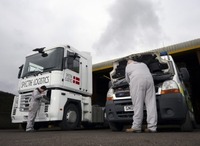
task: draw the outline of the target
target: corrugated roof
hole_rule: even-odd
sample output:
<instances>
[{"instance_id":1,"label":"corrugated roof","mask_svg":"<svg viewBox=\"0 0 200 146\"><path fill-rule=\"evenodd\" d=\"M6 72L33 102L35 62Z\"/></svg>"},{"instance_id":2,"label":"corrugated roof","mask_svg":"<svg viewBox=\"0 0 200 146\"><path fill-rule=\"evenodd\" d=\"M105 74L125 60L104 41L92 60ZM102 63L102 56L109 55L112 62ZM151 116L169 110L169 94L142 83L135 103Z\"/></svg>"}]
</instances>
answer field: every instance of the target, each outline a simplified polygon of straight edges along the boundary
<instances>
[{"instance_id":1,"label":"corrugated roof","mask_svg":"<svg viewBox=\"0 0 200 146\"><path fill-rule=\"evenodd\" d=\"M170 54L173 54L186 51L195 49L200 48L200 38L192 40L185 42L181 43L172 45L165 47L160 48L147 51L146 51L140 53L153 52L161 52L166 51ZM93 65L93 71L98 71L110 68L112 67L113 62L121 58L116 58L118 59L109 60L104 62L98 63ZM131 55L133 55L132 53ZM126 55L125 57L127 57ZM124 58L123 56L122 58Z\"/></svg>"},{"instance_id":2,"label":"corrugated roof","mask_svg":"<svg viewBox=\"0 0 200 146\"><path fill-rule=\"evenodd\" d=\"M118 59L112 59L114 60L109 60L104 62L98 63L93 65L92 69L94 70L92 71L98 71L110 68L112 68L113 62Z\"/></svg>"},{"instance_id":3,"label":"corrugated roof","mask_svg":"<svg viewBox=\"0 0 200 146\"><path fill-rule=\"evenodd\" d=\"M160 48L152 50L150 51L153 52L151 51L155 52L153 51L158 52L166 51L170 54L173 54L186 51L195 49L200 48L200 38L193 40L177 44L172 45L165 47Z\"/></svg>"}]
</instances>

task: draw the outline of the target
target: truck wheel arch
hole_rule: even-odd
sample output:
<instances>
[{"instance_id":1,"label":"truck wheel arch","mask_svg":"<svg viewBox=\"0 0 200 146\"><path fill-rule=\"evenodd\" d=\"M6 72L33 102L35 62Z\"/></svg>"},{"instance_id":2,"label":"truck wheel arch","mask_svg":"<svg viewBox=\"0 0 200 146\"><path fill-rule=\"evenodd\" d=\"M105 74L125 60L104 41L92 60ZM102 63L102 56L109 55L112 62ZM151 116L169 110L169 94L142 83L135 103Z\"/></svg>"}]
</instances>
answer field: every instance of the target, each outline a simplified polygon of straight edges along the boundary
<instances>
[{"instance_id":1,"label":"truck wheel arch","mask_svg":"<svg viewBox=\"0 0 200 146\"><path fill-rule=\"evenodd\" d=\"M78 107L78 108L81 114L82 109L81 111L81 101L73 99L68 99L66 103L65 104L64 108L65 108L71 104L73 104Z\"/></svg>"},{"instance_id":2,"label":"truck wheel arch","mask_svg":"<svg viewBox=\"0 0 200 146\"><path fill-rule=\"evenodd\" d=\"M81 105L80 101L72 99L68 99L68 100L65 105L64 108L63 118L60 124L61 129L64 130L69 130L77 128L80 124L82 116L81 111ZM70 121L67 121L70 119L67 119L67 116L70 114L68 113L72 113L72 116L75 116L75 119L72 119L76 121L72 121L75 123L70 123Z\"/></svg>"}]
</instances>

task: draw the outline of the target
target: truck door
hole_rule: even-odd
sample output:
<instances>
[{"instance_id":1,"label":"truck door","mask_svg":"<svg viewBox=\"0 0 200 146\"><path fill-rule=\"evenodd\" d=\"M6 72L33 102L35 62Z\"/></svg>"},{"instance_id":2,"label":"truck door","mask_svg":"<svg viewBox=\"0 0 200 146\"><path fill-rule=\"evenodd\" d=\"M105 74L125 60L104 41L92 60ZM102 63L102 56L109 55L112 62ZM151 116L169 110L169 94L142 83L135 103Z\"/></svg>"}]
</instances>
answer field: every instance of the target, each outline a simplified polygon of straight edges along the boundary
<instances>
[{"instance_id":1,"label":"truck door","mask_svg":"<svg viewBox=\"0 0 200 146\"><path fill-rule=\"evenodd\" d=\"M38 120L42 120L46 118L46 112L45 114L46 110L46 107L44 102L42 102L40 107L37 113L36 121L38 118Z\"/></svg>"},{"instance_id":2,"label":"truck door","mask_svg":"<svg viewBox=\"0 0 200 146\"><path fill-rule=\"evenodd\" d=\"M68 50L67 53L66 58L65 56L64 67L64 85L63 85L66 89L75 91L79 91L81 88L80 71L80 58L79 54L78 54L74 52L72 52Z\"/></svg>"}]
</instances>

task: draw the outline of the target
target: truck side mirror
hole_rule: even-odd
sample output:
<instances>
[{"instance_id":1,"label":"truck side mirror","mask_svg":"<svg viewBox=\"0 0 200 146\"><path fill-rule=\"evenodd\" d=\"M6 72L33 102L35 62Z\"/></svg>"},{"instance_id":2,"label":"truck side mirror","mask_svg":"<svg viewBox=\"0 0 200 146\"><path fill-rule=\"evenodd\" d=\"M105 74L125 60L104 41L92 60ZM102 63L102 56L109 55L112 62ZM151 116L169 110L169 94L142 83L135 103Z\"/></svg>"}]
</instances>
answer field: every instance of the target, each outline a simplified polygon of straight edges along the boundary
<instances>
[{"instance_id":1,"label":"truck side mirror","mask_svg":"<svg viewBox=\"0 0 200 146\"><path fill-rule=\"evenodd\" d=\"M22 65L19 67L18 78L18 80L21 76L22 70L24 65Z\"/></svg>"},{"instance_id":2,"label":"truck side mirror","mask_svg":"<svg viewBox=\"0 0 200 146\"><path fill-rule=\"evenodd\" d=\"M74 59L79 58L81 57L77 54L79 53L75 53L74 55Z\"/></svg>"},{"instance_id":3,"label":"truck side mirror","mask_svg":"<svg viewBox=\"0 0 200 146\"><path fill-rule=\"evenodd\" d=\"M184 68L180 68L181 78L182 76L183 81L188 82L190 77L189 73L187 69L188 68L182 67Z\"/></svg>"},{"instance_id":4,"label":"truck side mirror","mask_svg":"<svg viewBox=\"0 0 200 146\"><path fill-rule=\"evenodd\" d=\"M70 57L74 59L79 58L81 57L77 54L79 53L69 52L68 50L68 57Z\"/></svg>"}]
</instances>

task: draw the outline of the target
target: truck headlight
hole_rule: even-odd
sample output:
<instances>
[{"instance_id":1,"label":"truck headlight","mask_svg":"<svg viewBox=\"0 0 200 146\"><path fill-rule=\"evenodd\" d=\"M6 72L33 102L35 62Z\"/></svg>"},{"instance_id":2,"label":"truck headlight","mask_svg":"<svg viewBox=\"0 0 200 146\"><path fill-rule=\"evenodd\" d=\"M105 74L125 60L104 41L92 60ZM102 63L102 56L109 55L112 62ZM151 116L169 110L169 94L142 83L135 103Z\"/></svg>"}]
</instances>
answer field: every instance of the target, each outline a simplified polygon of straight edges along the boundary
<instances>
[{"instance_id":1,"label":"truck headlight","mask_svg":"<svg viewBox=\"0 0 200 146\"><path fill-rule=\"evenodd\" d=\"M162 85L161 94L178 93L180 93L180 92L179 88L176 82L172 80L167 80L169 81L165 81Z\"/></svg>"},{"instance_id":2,"label":"truck headlight","mask_svg":"<svg viewBox=\"0 0 200 146\"><path fill-rule=\"evenodd\" d=\"M17 96L15 96L14 101L14 107L17 108L18 106L19 97Z\"/></svg>"}]
</instances>

